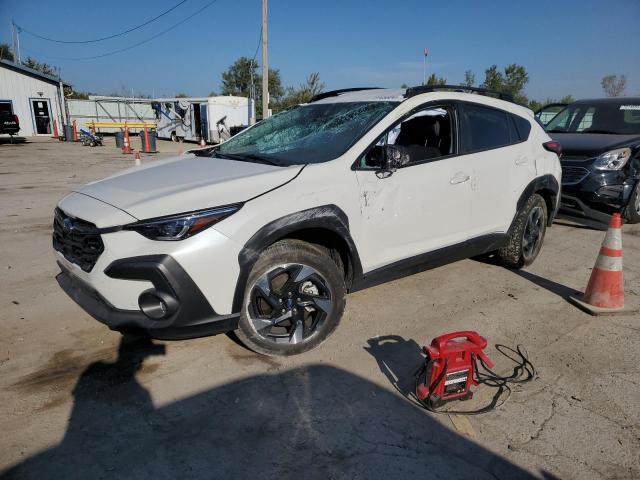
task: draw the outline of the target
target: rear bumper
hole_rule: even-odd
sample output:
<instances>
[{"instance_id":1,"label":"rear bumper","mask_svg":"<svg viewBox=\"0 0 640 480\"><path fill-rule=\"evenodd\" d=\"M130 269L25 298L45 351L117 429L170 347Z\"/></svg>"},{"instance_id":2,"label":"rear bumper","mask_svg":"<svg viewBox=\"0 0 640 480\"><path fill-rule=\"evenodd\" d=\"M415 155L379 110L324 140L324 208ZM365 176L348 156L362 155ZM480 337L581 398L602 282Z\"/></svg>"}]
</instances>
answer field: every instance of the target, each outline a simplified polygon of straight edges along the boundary
<instances>
[{"instance_id":1,"label":"rear bumper","mask_svg":"<svg viewBox=\"0 0 640 480\"><path fill-rule=\"evenodd\" d=\"M142 293L165 300L166 313L158 318L153 318L140 310L124 310L116 308L88 284L72 273L59 261L61 271L56 278L61 288L80 306L90 315L113 330L145 333L155 338L164 339L179 339L199 337L227 332L236 329L238 324L239 314L218 315L213 309L194 282L176 261L168 255L150 255L119 260L111 264L105 271L106 275L113 278L144 281L150 282L154 287Z\"/></svg>"}]
</instances>

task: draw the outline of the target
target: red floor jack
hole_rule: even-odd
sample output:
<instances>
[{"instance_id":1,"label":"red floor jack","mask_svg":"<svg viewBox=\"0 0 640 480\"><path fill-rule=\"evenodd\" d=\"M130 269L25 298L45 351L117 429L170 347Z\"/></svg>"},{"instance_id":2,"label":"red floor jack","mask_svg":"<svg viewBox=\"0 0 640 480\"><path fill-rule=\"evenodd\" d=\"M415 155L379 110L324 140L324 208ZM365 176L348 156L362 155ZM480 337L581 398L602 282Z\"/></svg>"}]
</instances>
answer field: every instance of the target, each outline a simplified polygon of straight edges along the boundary
<instances>
[{"instance_id":1,"label":"red floor jack","mask_svg":"<svg viewBox=\"0 0 640 480\"><path fill-rule=\"evenodd\" d=\"M494 364L483 351L487 345L486 339L473 331L461 331L447 334L434 338L429 346L423 347L423 352L426 356L424 363L416 373L416 383L415 394L419 403L430 411L441 413L475 415L495 409L504 391L511 392L508 383L521 383L531 380L535 375L535 369L519 345L516 350L500 345L496 345L497 350L517 363L512 375L505 377L497 375L491 370ZM469 400L474 396L471 387L481 383L498 389L490 404L478 410L470 411L448 411L436 412L437 408L452 400ZM515 360L511 354L519 356L521 360ZM504 404L505 398L500 404Z\"/></svg>"}]
</instances>

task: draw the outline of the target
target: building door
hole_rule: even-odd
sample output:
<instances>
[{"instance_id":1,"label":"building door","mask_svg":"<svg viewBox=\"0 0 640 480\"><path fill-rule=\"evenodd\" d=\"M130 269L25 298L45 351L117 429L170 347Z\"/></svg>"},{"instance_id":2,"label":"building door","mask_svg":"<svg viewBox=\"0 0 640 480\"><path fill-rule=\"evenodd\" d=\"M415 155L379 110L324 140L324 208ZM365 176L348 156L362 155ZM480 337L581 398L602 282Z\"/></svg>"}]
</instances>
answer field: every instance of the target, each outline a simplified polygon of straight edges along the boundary
<instances>
[{"instance_id":1,"label":"building door","mask_svg":"<svg viewBox=\"0 0 640 480\"><path fill-rule=\"evenodd\" d=\"M36 134L51 134L51 123L49 103L49 99L32 99L31 103L36 132Z\"/></svg>"}]
</instances>

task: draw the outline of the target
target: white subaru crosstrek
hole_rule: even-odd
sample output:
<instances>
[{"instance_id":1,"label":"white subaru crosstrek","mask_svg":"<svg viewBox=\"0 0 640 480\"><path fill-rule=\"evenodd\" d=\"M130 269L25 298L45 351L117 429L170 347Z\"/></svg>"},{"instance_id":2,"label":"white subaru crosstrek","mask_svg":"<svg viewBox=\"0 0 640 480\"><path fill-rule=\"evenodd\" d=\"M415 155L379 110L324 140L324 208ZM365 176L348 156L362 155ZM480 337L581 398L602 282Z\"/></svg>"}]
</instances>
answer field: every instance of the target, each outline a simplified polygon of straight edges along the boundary
<instances>
[{"instance_id":1,"label":"white subaru crosstrek","mask_svg":"<svg viewBox=\"0 0 640 480\"><path fill-rule=\"evenodd\" d=\"M478 89L413 87L405 90L353 89L328 92L259 123L218 146L196 150L182 156L137 167L87 185L62 199L55 212L53 244L61 271L57 278L63 290L91 315L114 330L140 332L157 338L178 339L233 331L251 350L268 355L292 355L316 347L336 328L344 310L346 293L460 259L491 252L506 266L516 268L530 264L539 253L546 231L558 208L560 193L559 147L535 121L532 111Z\"/></svg>"}]
</instances>

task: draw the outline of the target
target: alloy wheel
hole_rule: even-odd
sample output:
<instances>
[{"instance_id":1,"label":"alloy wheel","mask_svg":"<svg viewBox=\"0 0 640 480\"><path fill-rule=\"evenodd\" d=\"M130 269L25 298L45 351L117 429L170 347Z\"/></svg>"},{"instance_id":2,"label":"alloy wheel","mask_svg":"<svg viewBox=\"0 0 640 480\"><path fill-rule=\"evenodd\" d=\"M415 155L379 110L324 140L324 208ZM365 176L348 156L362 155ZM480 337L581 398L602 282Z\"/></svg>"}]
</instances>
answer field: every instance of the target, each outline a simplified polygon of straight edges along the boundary
<instances>
[{"instance_id":1,"label":"alloy wheel","mask_svg":"<svg viewBox=\"0 0 640 480\"><path fill-rule=\"evenodd\" d=\"M325 278L315 268L302 264L294 263L277 266L259 277L251 288L247 307L248 318L259 336L264 340L279 344L296 344L307 340L315 334L331 312L333 307L332 295Z\"/></svg>"},{"instance_id":2,"label":"alloy wheel","mask_svg":"<svg viewBox=\"0 0 640 480\"><path fill-rule=\"evenodd\" d=\"M540 246L544 229L544 209L540 206L536 206L530 211L524 231L522 243L522 250L525 261L528 261L535 257Z\"/></svg>"}]
</instances>

